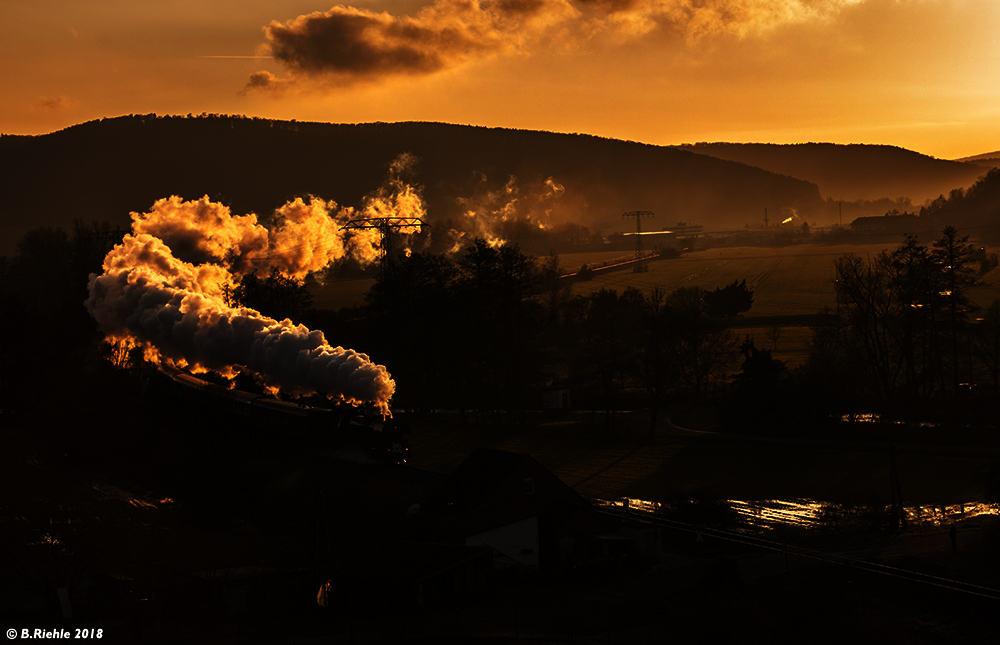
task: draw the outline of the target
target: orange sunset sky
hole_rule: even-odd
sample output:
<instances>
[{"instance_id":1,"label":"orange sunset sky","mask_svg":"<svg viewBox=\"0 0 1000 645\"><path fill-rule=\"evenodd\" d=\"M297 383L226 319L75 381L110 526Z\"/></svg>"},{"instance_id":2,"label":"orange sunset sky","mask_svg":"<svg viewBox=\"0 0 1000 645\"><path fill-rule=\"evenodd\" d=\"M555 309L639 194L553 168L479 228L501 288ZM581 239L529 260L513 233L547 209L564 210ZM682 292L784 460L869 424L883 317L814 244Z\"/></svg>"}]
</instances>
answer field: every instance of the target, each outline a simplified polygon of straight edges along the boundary
<instances>
[{"instance_id":1,"label":"orange sunset sky","mask_svg":"<svg viewBox=\"0 0 1000 645\"><path fill-rule=\"evenodd\" d=\"M235 113L270 118L338 122L418 120L586 133L658 144L710 141L880 143L897 145L946 159L1000 150L1000 3L996 0L499 0L366 0L334 6L319 0L163 0L155 3L115 0L2 0L0 13L7 30L0 42L0 132L19 134L45 133L88 120L131 113Z\"/></svg>"}]
</instances>

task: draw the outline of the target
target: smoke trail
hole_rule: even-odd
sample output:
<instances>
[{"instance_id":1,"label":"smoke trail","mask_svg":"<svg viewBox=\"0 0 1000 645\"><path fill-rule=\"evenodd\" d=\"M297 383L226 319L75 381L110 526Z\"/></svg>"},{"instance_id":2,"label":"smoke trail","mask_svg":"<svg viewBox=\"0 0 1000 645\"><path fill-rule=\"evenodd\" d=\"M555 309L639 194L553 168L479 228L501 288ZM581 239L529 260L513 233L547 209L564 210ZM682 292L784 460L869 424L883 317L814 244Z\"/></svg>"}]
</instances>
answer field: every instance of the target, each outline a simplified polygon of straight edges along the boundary
<instances>
[{"instance_id":1,"label":"smoke trail","mask_svg":"<svg viewBox=\"0 0 1000 645\"><path fill-rule=\"evenodd\" d=\"M347 256L370 262L377 254L373 231L347 231L342 226L355 212L318 198L292 200L275 212L275 225L270 231L259 224L255 215L233 216L226 206L208 200L184 201L174 196L157 201L149 213L132 213L133 231L105 257L103 274L91 276L86 306L110 341L131 341L142 347L148 359L190 367L194 371L214 370L232 378L243 367L258 375L266 387L294 396L317 393L355 405L370 401L386 414L396 385L384 366L372 363L366 354L330 345L320 330L310 330L289 320L277 321L252 309L227 305L225 289L251 268L267 268L298 280ZM385 215L394 206L423 214L420 196L411 189L392 193L382 190L365 207L377 202Z\"/></svg>"}]
</instances>

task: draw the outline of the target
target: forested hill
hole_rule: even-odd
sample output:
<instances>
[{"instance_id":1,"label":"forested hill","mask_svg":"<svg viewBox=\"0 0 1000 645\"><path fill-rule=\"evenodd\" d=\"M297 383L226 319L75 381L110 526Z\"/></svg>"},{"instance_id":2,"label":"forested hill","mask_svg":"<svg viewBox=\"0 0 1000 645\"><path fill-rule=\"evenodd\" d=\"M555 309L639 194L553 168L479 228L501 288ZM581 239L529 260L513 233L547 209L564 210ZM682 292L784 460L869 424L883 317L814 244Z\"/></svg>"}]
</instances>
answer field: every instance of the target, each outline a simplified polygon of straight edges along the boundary
<instances>
[{"instance_id":1,"label":"forested hill","mask_svg":"<svg viewBox=\"0 0 1000 645\"><path fill-rule=\"evenodd\" d=\"M785 145L772 144L698 143L677 148L742 163L809 181L818 185L824 198L847 201L907 197L917 205L947 194L952 190L969 186L986 171L978 165L938 159L899 147L880 145L813 143Z\"/></svg>"},{"instance_id":2,"label":"forested hill","mask_svg":"<svg viewBox=\"0 0 1000 645\"><path fill-rule=\"evenodd\" d=\"M1000 167L1000 151L993 151L995 152L985 153L955 160L957 161L990 169Z\"/></svg>"},{"instance_id":3,"label":"forested hill","mask_svg":"<svg viewBox=\"0 0 1000 645\"><path fill-rule=\"evenodd\" d=\"M0 153L7 189L0 216L2 235L0 254L9 254L23 231L39 225L71 226L73 218L107 220L125 226L130 211L147 211L156 199L176 194L190 200L206 195L230 205L235 213L268 213L294 196L311 194L351 206L384 183L390 163L401 153L412 153L418 160L411 178L423 187L431 223L456 218L477 204L485 208L505 207L556 224L572 221L604 233L623 229L623 211L654 210L656 229L686 221L713 227L741 227L761 219L764 207L774 216L793 209L813 221L822 206L816 185L752 167L672 148L580 135L429 123L381 123L354 125L273 121L229 116L179 117L133 115L90 122L41 136L5 136L0 139Z\"/></svg>"}]
</instances>

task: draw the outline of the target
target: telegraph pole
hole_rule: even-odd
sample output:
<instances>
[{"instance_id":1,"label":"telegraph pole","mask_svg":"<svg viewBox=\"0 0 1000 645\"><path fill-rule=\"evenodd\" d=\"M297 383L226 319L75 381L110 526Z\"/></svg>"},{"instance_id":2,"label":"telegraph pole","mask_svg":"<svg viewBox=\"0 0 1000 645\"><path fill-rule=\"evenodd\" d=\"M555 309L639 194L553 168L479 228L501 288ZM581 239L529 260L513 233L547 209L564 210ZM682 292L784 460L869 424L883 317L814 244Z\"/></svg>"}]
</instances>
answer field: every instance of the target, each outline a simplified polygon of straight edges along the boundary
<instances>
[{"instance_id":1,"label":"telegraph pole","mask_svg":"<svg viewBox=\"0 0 1000 645\"><path fill-rule=\"evenodd\" d=\"M899 528L903 529L906 525L906 512L903 504L901 488L896 461L896 452L894 444L889 444L890 471L891 504L892 503L891 511L894 520Z\"/></svg>"}]
</instances>

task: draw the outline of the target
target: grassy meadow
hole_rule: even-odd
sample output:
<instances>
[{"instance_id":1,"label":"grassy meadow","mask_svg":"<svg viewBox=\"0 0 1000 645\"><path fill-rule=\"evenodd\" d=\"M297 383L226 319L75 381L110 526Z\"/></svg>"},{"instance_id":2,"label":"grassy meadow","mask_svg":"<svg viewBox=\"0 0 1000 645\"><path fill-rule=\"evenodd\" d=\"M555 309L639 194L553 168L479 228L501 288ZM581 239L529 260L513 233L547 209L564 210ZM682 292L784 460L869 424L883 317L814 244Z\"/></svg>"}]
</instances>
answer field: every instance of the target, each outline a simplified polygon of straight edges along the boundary
<instances>
[{"instance_id":1,"label":"grassy meadow","mask_svg":"<svg viewBox=\"0 0 1000 645\"><path fill-rule=\"evenodd\" d=\"M620 292L632 286L647 292L657 287L669 292L682 287L698 286L709 291L737 280L745 280L754 293L754 305L746 318L815 314L823 307L834 305L833 263L836 258L847 253L872 254L882 251L884 244L860 246L839 245L835 246L803 245L779 248L745 247L718 248L686 253L682 258L650 262L648 273L634 273L628 270L612 272L573 285L574 293L584 295L602 288L616 289ZM567 254L560 257L562 265L576 269L584 263L595 263L600 254ZM621 252L605 254L601 262L621 256Z\"/></svg>"},{"instance_id":2,"label":"grassy meadow","mask_svg":"<svg viewBox=\"0 0 1000 645\"><path fill-rule=\"evenodd\" d=\"M804 245L777 249L750 247L738 247L692 252L677 259L650 262L648 273L633 273L628 270L618 271L599 276L590 281L572 283L572 293L585 296L604 287L623 291L630 286L647 291L659 286L668 292L684 286L698 286L710 290L744 278L755 291L754 307L746 317L805 314L815 314L823 305L833 305L833 259L846 253L878 253L884 245L856 246L821 246ZM323 310L363 304L365 294L374 282L374 278L353 278L312 285L315 306ZM559 264L567 271L574 271L584 264L595 265L630 259L630 254L619 251L563 254Z\"/></svg>"},{"instance_id":3,"label":"grassy meadow","mask_svg":"<svg viewBox=\"0 0 1000 645\"><path fill-rule=\"evenodd\" d=\"M646 292L658 287L668 293L681 287L696 286L712 291L736 280L745 280L754 293L753 307L733 325L737 334L753 337L758 347L772 350L773 356L791 367L801 364L807 357L812 331L808 326L797 322L795 317L816 314L824 308L836 306L834 286L834 262L838 257L851 253L861 256L873 256L894 245L880 243L863 245L801 245L778 248L754 247L726 247L686 253L681 258L649 262L647 273L634 273L628 269L606 273L586 282L576 282L571 285L573 294L585 296L604 288L615 289L620 293L632 286ZM560 263L568 271L578 270L584 263L593 266L629 259L629 254L617 251L560 255ZM1000 296L1000 267L985 275L970 294L972 300L984 308Z\"/></svg>"}]
</instances>

